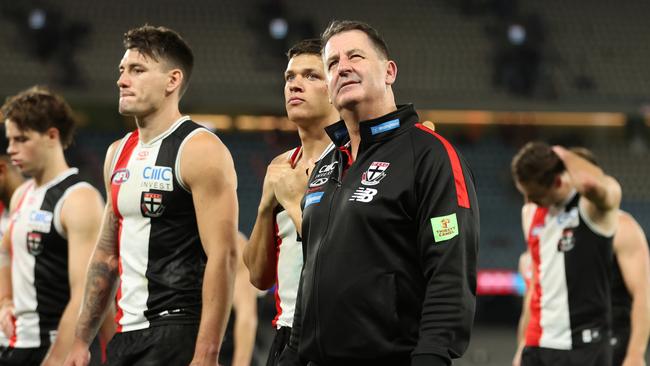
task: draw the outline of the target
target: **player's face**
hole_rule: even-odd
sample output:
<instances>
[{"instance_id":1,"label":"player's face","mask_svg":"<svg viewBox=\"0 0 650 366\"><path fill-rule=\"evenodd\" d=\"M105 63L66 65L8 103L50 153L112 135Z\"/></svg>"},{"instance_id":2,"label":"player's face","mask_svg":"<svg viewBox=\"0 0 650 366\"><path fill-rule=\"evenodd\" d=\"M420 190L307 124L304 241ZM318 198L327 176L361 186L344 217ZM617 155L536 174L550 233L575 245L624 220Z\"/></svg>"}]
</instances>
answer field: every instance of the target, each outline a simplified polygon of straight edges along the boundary
<instances>
[{"instance_id":1,"label":"player's face","mask_svg":"<svg viewBox=\"0 0 650 366\"><path fill-rule=\"evenodd\" d=\"M133 116L138 117L148 115L161 108L166 96L169 82L169 70L164 61L157 61L140 53L137 49L129 49L125 53L119 65L119 78L117 82L119 89L119 112L124 115Z\"/></svg>"},{"instance_id":2,"label":"player's face","mask_svg":"<svg viewBox=\"0 0 650 366\"><path fill-rule=\"evenodd\" d=\"M47 147L53 143L46 133L42 134L33 130L20 130L16 123L9 119L5 121L6 137L8 141L7 153L10 157L12 164L18 168L22 173L29 176L33 176L43 169L43 165L46 161L45 156L47 153Z\"/></svg>"},{"instance_id":3,"label":"player's face","mask_svg":"<svg viewBox=\"0 0 650 366\"><path fill-rule=\"evenodd\" d=\"M516 184L517 188L524 197L525 202L531 202L543 207L548 207L561 201L561 199L558 195L557 190L554 185L547 187L534 182L526 182L528 183L517 182Z\"/></svg>"},{"instance_id":4,"label":"player's face","mask_svg":"<svg viewBox=\"0 0 650 366\"><path fill-rule=\"evenodd\" d=\"M328 98L328 93L322 60L318 55L308 54L304 54L293 57L289 62L285 74L285 85L284 90L285 102L288 118L293 121L312 120L326 117L333 110Z\"/></svg>"},{"instance_id":5,"label":"player's face","mask_svg":"<svg viewBox=\"0 0 650 366\"><path fill-rule=\"evenodd\" d=\"M370 103L382 99L387 90L387 86L393 83L395 74L391 74L391 67L395 67L394 63L385 59L376 49L367 35L360 30L353 30L340 33L330 38L325 47L323 56L331 99L336 109L352 109L360 103Z\"/></svg>"}]
</instances>

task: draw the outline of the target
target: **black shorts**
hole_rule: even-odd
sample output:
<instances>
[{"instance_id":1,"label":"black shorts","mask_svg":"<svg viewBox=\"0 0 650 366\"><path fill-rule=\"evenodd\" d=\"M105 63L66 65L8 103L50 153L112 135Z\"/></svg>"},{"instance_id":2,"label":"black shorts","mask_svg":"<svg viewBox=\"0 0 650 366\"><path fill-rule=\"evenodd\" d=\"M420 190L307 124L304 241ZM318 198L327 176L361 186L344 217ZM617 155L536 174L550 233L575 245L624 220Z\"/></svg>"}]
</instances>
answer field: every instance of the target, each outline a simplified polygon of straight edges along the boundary
<instances>
[{"instance_id":1,"label":"black shorts","mask_svg":"<svg viewBox=\"0 0 650 366\"><path fill-rule=\"evenodd\" d=\"M547 348L526 346L522 353L521 366L611 366L611 348L608 341L601 342L587 345L577 349L569 350L560 350Z\"/></svg>"},{"instance_id":2,"label":"black shorts","mask_svg":"<svg viewBox=\"0 0 650 366\"><path fill-rule=\"evenodd\" d=\"M626 355L629 341L630 331L628 328L627 330L615 331L613 332L611 340L612 352L612 366L618 366L622 365Z\"/></svg>"},{"instance_id":3,"label":"black shorts","mask_svg":"<svg viewBox=\"0 0 650 366\"><path fill-rule=\"evenodd\" d=\"M199 324L170 324L157 326L141 330L120 333L116 333L107 346L107 366L151 366L166 365L170 366L183 365L189 365L193 357Z\"/></svg>"},{"instance_id":4,"label":"black shorts","mask_svg":"<svg viewBox=\"0 0 650 366\"><path fill-rule=\"evenodd\" d=\"M17 348L0 346L0 366L39 366L49 350L49 345L36 348Z\"/></svg>"},{"instance_id":5,"label":"black shorts","mask_svg":"<svg viewBox=\"0 0 650 366\"><path fill-rule=\"evenodd\" d=\"M288 342L290 337L291 331L291 327L280 327L276 332L273 342L270 349L267 361L266 366L276 366L278 362L280 355L284 349Z\"/></svg>"},{"instance_id":6,"label":"black shorts","mask_svg":"<svg viewBox=\"0 0 650 366\"><path fill-rule=\"evenodd\" d=\"M0 366L39 366L45 357L50 347L49 342L47 345L36 348L16 348L5 346L0 346ZM102 348L97 340L92 343L90 348L91 356L91 360L89 366L98 366L103 365Z\"/></svg>"}]
</instances>

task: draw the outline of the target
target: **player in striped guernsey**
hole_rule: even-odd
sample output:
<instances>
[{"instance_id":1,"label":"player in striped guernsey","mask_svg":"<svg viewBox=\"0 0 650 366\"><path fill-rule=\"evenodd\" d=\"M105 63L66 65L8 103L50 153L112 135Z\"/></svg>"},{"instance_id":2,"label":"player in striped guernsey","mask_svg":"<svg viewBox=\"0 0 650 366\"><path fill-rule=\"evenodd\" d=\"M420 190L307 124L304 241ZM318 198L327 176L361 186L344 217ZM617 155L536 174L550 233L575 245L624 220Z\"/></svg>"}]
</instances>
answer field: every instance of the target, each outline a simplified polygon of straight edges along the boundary
<instances>
[{"instance_id":1,"label":"player in striped guernsey","mask_svg":"<svg viewBox=\"0 0 650 366\"><path fill-rule=\"evenodd\" d=\"M24 179L18 169L11 164L10 157L2 153L0 156L0 241L9 225L9 208L10 200L14 192L22 183ZM9 346L9 339L5 336L4 332L0 331L0 353ZM0 281L5 281L3 285L5 289L11 287L11 278L0 276ZM0 152L6 151L6 146L0 147ZM4 263L4 265L8 265L11 263ZM3 259L1 256L0 261Z\"/></svg>"},{"instance_id":2,"label":"player in striped guernsey","mask_svg":"<svg viewBox=\"0 0 650 366\"><path fill-rule=\"evenodd\" d=\"M608 336L610 329L610 278L612 255L612 240L618 224L618 210L621 198L621 187L615 179L607 175L599 168L573 152L558 146L552 147L544 143L534 142L524 146L512 160L512 172L517 188L525 198L522 214L523 227L532 259L531 295L526 297L530 315L525 334L525 346L521 354L521 365L608 365L612 362Z\"/></svg>"},{"instance_id":3,"label":"player in striped guernsey","mask_svg":"<svg viewBox=\"0 0 650 366\"><path fill-rule=\"evenodd\" d=\"M85 365L88 361L87 347L115 290L117 333L108 346L109 365L161 364L180 365L215 365L232 300L232 291L237 258L236 242L238 210L234 165L229 151L215 135L179 113L179 101L188 85L193 63L192 50L177 33L165 27L143 26L126 32L124 39L125 53L119 65L119 113L135 118L137 129L109 147L105 163L105 181L108 198L101 234L89 270L83 308L76 331L75 348L68 358L67 365Z\"/></svg>"},{"instance_id":4,"label":"player in striped guernsey","mask_svg":"<svg viewBox=\"0 0 650 366\"><path fill-rule=\"evenodd\" d=\"M11 277L10 288L4 281L0 287L2 306L0 313L0 324L5 335L10 338L9 348L0 355L0 365L61 365L71 347L75 322L82 297L84 276L101 221L102 200L98 191L89 184L80 180L76 169L68 166L64 157L64 150L72 141L74 122L70 108L61 97L43 88L35 87L22 92L8 100L2 108L8 142L8 152L12 162L23 174L32 177L15 191L10 204L12 215L10 225L2 243L4 258L9 252L12 265L6 266L8 260L3 259L2 278Z\"/></svg>"},{"instance_id":5,"label":"player in striped guernsey","mask_svg":"<svg viewBox=\"0 0 650 366\"><path fill-rule=\"evenodd\" d=\"M293 46L287 53L288 63L285 73L285 85L284 89L285 105L288 117L297 126L302 145L275 157L267 169L261 201L259 205L257 218L247 247L244 253L245 262L251 273L251 281L257 288L265 290L277 283L276 298L277 313L272 325L276 328L276 335L267 360L267 366L276 365L278 357L287 342L293 322L294 309L302 265L302 247L299 233L302 221L300 202L307 186L307 169L312 169L314 162L333 147L323 128L340 119L338 113L328 100L328 95L323 66L320 40L312 39L302 41Z\"/></svg>"}]
</instances>

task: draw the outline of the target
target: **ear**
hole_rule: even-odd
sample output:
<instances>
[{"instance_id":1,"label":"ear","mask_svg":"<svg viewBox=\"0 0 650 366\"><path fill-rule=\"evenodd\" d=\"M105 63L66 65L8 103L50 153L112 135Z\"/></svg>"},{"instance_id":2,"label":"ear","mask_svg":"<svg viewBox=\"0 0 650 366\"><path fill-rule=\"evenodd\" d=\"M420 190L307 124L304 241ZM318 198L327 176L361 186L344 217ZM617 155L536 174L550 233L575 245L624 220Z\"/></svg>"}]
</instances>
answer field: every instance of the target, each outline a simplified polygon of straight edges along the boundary
<instances>
[{"instance_id":1,"label":"ear","mask_svg":"<svg viewBox=\"0 0 650 366\"><path fill-rule=\"evenodd\" d=\"M386 64L386 77L385 79L386 85L391 85L395 82L397 74L397 66L395 62L391 60L388 60Z\"/></svg>"},{"instance_id":2,"label":"ear","mask_svg":"<svg viewBox=\"0 0 650 366\"><path fill-rule=\"evenodd\" d=\"M50 127L45 133L45 134L50 142L56 142L56 141L60 142L60 132L57 128L53 127Z\"/></svg>"},{"instance_id":3,"label":"ear","mask_svg":"<svg viewBox=\"0 0 650 366\"><path fill-rule=\"evenodd\" d=\"M173 91L177 89L180 91L181 86L184 79L184 75L182 71L180 69L176 68L175 69L171 69L168 74L168 82L166 88L166 92L169 93L175 92Z\"/></svg>"}]
</instances>

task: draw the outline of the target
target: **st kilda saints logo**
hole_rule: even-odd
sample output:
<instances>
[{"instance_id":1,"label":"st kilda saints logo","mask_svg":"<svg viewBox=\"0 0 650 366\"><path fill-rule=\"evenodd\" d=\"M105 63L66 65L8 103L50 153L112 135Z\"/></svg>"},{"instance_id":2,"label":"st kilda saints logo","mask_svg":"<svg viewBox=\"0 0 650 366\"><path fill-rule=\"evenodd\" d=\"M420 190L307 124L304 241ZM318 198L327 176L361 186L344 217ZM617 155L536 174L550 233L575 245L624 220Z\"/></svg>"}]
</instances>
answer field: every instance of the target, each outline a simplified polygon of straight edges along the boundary
<instances>
[{"instance_id":1,"label":"st kilda saints logo","mask_svg":"<svg viewBox=\"0 0 650 366\"><path fill-rule=\"evenodd\" d=\"M43 252L42 234L38 232L28 232L26 241L28 253L34 256L37 256Z\"/></svg>"},{"instance_id":2,"label":"st kilda saints logo","mask_svg":"<svg viewBox=\"0 0 650 366\"><path fill-rule=\"evenodd\" d=\"M141 213L146 217L156 218L161 216L165 210L165 206L162 204L163 200L163 194L159 193L147 192L142 192L141 199Z\"/></svg>"},{"instance_id":3,"label":"st kilda saints logo","mask_svg":"<svg viewBox=\"0 0 650 366\"><path fill-rule=\"evenodd\" d=\"M361 184L368 186L373 186L378 184L386 175L386 171L390 164L386 162L380 162L374 161L376 162L372 162L368 169L362 175Z\"/></svg>"},{"instance_id":4,"label":"st kilda saints logo","mask_svg":"<svg viewBox=\"0 0 650 366\"><path fill-rule=\"evenodd\" d=\"M573 230L569 229L564 229L563 232L562 236L559 241L557 246L557 250L561 252L567 252L573 249L575 245L576 241Z\"/></svg>"}]
</instances>

